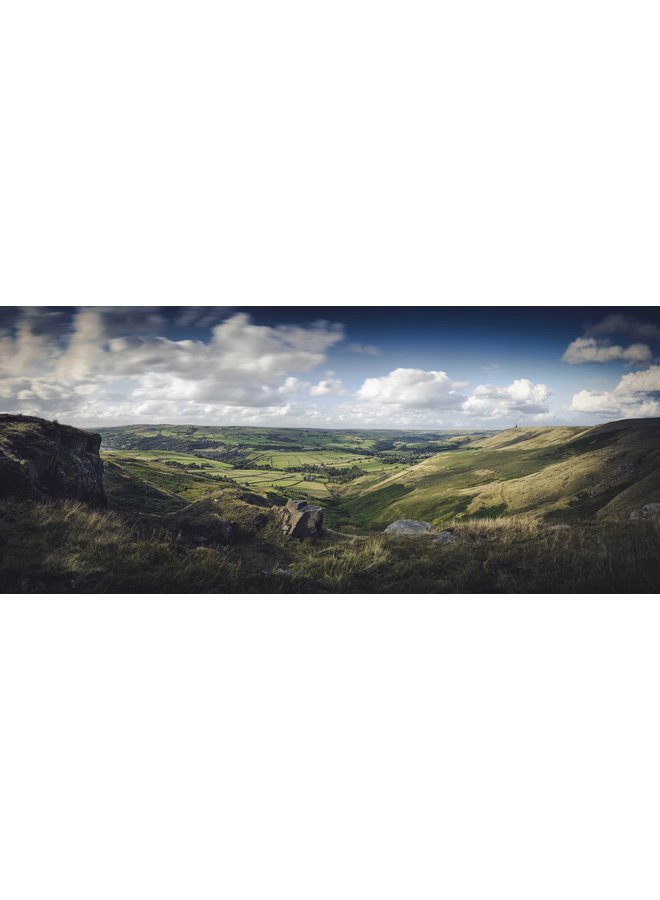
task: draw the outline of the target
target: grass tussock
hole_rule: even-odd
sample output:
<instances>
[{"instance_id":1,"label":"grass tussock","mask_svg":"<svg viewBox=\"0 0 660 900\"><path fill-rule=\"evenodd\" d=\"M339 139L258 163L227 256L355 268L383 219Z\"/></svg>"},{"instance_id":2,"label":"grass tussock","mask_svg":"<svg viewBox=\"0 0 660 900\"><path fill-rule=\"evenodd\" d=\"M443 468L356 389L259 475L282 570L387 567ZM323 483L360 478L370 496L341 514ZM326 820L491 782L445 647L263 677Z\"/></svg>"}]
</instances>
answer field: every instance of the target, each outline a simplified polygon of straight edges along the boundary
<instances>
[{"instance_id":1,"label":"grass tussock","mask_svg":"<svg viewBox=\"0 0 660 900\"><path fill-rule=\"evenodd\" d=\"M113 512L93 510L81 503L68 501L42 504L5 502L0 505L0 546L3 558L0 586L4 591L53 592L136 592L235 591L250 588L250 577L244 573L241 563L232 548L183 550L176 545L176 535L152 528L129 525L121 516Z\"/></svg>"},{"instance_id":2,"label":"grass tussock","mask_svg":"<svg viewBox=\"0 0 660 900\"><path fill-rule=\"evenodd\" d=\"M655 592L660 581L660 522L653 520L602 522L557 529L531 515L449 523L457 543L439 543L431 537L401 538L380 534L365 537L327 534L322 540L286 541L273 523L232 546L181 547L175 530L166 531L148 522L131 522L118 512L96 510L74 501L39 503L6 501L0 504L0 552L3 560L0 581L1 591L129 593L160 592L303 592L380 593L545 592Z\"/></svg>"},{"instance_id":3,"label":"grass tussock","mask_svg":"<svg viewBox=\"0 0 660 900\"><path fill-rule=\"evenodd\" d=\"M339 592L350 592L356 590L368 591L378 584L379 578L384 576L391 562L392 555L386 541L377 535L372 537L343 540L329 547L316 550L312 548L308 556L302 557L292 566L292 571L299 575L306 574L324 585L327 589Z\"/></svg>"},{"instance_id":4,"label":"grass tussock","mask_svg":"<svg viewBox=\"0 0 660 900\"><path fill-rule=\"evenodd\" d=\"M660 524L652 521L607 523L577 526L564 530L554 530L540 519L522 516L505 519L458 521L451 527L458 543L439 543L431 537L398 538L382 535L353 539L349 546L341 545L307 557L304 564L308 575L325 583L330 590L350 592L463 593L520 593L655 592L660 581Z\"/></svg>"}]
</instances>

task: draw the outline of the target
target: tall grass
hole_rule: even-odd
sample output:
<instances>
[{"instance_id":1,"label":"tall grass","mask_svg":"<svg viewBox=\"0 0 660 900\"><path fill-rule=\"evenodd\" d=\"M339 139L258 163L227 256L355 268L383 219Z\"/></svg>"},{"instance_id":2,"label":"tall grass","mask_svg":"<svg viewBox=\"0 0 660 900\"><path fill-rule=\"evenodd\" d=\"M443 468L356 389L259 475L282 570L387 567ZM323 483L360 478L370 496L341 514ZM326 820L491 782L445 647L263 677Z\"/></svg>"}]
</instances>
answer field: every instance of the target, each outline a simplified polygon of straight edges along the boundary
<instances>
[{"instance_id":1,"label":"tall grass","mask_svg":"<svg viewBox=\"0 0 660 900\"><path fill-rule=\"evenodd\" d=\"M430 538L397 538L382 534L363 537L327 534L322 540L285 541L275 523L249 536L236 546L197 548L179 546L176 533L155 528L151 523L130 524L116 512L94 510L80 503L69 501L56 503L0 502L0 587L3 591L180 592L296 592L323 589L336 592L460 593L465 592L656 592L660 583L660 522L645 520L576 525L566 531L556 531L537 518L521 516L486 520L457 521L450 526L460 541L442 544Z\"/></svg>"}]
</instances>

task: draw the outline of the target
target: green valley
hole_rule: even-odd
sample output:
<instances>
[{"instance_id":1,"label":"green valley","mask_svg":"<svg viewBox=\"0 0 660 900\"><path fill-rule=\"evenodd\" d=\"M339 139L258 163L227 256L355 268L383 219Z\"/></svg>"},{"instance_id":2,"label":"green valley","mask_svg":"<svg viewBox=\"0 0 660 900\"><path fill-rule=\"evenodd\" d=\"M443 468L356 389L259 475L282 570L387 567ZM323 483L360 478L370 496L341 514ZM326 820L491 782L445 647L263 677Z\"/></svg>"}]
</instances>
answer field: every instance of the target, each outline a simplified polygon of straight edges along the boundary
<instances>
[{"instance_id":1,"label":"green valley","mask_svg":"<svg viewBox=\"0 0 660 900\"><path fill-rule=\"evenodd\" d=\"M518 427L500 431L374 431L141 425L100 429L97 435L31 417L0 416L0 546L4 551L0 579L3 590L49 591L388 592L654 590L660 577L660 419L631 419L590 427ZM293 536L285 530L291 515L316 517L317 525Z\"/></svg>"}]
</instances>

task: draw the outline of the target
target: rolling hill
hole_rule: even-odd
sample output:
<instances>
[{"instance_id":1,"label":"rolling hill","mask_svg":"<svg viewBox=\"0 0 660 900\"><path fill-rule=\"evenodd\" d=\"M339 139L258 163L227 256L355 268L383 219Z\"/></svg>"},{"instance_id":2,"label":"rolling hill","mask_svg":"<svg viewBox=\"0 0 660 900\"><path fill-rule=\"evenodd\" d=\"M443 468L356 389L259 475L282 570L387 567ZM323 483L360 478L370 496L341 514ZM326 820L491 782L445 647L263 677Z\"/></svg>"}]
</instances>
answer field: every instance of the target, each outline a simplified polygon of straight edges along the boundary
<instances>
[{"instance_id":1,"label":"rolling hill","mask_svg":"<svg viewBox=\"0 0 660 900\"><path fill-rule=\"evenodd\" d=\"M660 517L631 519L630 512L660 501L660 419L627 420L593 427L536 427L511 429L497 433L303 432L287 430L240 429L240 444L231 446L225 429L207 429L200 439L197 428L148 426L113 431L114 449L99 449L99 436L37 418L0 416L0 591L74 591L345 592L654 591L660 578ZM286 540L277 507L300 495L324 505L326 531L315 539ZM447 544L431 533L411 541L381 533L393 520L415 518L452 529Z\"/></svg>"},{"instance_id":2,"label":"rolling hill","mask_svg":"<svg viewBox=\"0 0 660 900\"><path fill-rule=\"evenodd\" d=\"M338 525L359 530L383 526L396 519L417 518L440 524L451 518L479 518L531 513L551 521L573 521L623 516L642 505L660 500L660 419L632 419L588 428L548 427L510 429L489 437L474 439L457 450L439 454L376 482L356 481L336 513Z\"/></svg>"}]
</instances>

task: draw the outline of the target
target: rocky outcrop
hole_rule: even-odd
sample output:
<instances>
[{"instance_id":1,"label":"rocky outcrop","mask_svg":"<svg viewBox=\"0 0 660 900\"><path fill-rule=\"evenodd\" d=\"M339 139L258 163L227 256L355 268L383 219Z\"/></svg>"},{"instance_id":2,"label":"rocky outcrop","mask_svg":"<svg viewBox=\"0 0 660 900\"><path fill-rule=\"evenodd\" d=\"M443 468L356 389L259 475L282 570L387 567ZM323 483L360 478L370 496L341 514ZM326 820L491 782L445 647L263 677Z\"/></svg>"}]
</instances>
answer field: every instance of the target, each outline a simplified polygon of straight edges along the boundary
<instances>
[{"instance_id":1,"label":"rocky outcrop","mask_svg":"<svg viewBox=\"0 0 660 900\"><path fill-rule=\"evenodd\" d=\"M101 435L34 417L11 415L0 415L0 497L42 500L46 498L79 500L102 507L106 502L103 486L103 464L99 455Z\"/></svg>"},{"instance_id":2,"label":"rocky outcrop","mask_svg":"<svg viewBox=\"0 0 660 900\"><path fill-rule=\"evenodd\" d=\"M660 517L660 503L652 503L644 506L640 509L630 513L630 519L644 519Z\"/></svg>"},{"instance_id":3,"label":"rocky outcrop","mask_svg":"<svg viewBox=\"0 0 660 900\"><path fill-rule=\"evenodd\" d=\"M427 522L419 520L405 519L394 521L383 530L385 534L404 536L416 536L434 533L436 530L434 526Z\"/></svg>"},{"instance_id":4,"label":"rocky outcrop","mask_svg":"<svg viewBox=\"0 0 660 900\"><path fill-rule=\"evenodd\" d=\"M435 536L433 540L440 543L459 543L461 538L450 530L445 530L440 532Z\"/></svg>"},{"instance_id":5,"label":"rocky outcrop","mask_svg":"<svg viewBox=\"0 0 660 900\"><path fill-rule=\"evenodd\" d=\"M323 508L310 505L303 500L289 500L280 512L282 519L282 529L286 537L295 538L318 537L323 533Z\"/></svg>"}]
</instances>

